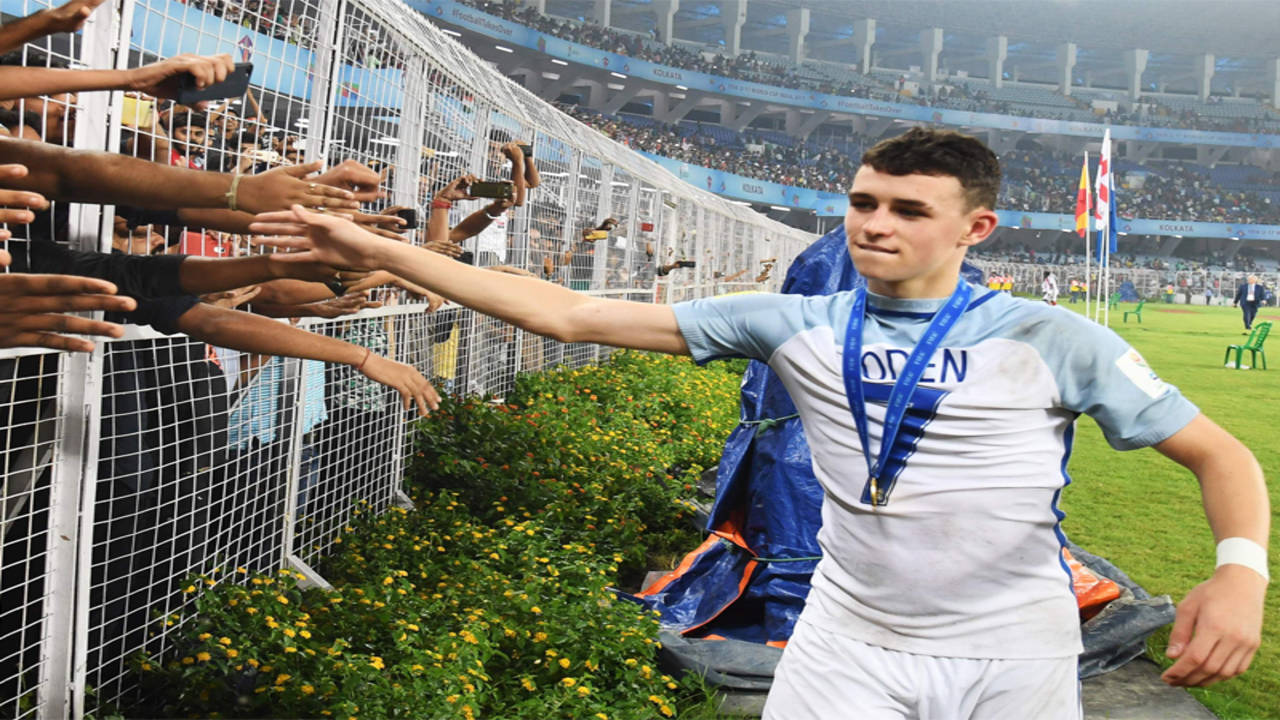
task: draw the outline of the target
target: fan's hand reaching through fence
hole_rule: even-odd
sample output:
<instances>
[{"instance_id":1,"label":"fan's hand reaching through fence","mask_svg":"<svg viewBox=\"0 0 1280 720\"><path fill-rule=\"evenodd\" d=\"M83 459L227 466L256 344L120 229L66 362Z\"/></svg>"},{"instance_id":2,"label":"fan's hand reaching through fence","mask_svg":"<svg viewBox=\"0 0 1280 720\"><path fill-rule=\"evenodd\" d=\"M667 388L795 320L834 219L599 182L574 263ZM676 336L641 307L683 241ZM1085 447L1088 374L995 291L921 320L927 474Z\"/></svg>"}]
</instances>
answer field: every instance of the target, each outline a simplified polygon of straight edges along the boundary
<instances>
[{"instance_id":1,"label":"fan's hand reaching through fence","mask_svg":"<svg viewBox=\"0 0 1280 720\"><path fill-rule=\"evenodd\" d=\"M92 341L68 336L74 334L121 337L124 329L116 324L63 314L67 312L102 311L127 312L136 309L136 300L116 295L117 286L104 280L75 276L13 273L0 275L0 347L40 347L89 353L95 348ZM7 267L12 259L8 252L0 251L0 267Z\"/></svg>"},{"instance_id":2,"label":"fan's hand reaching through fence","mask_svg":"<svg viewBox=\"0 0 1280 720\"><path fill-rule=\"evenodd\" d=\"M370 354L359 369L369 379L396 390L401 396L405 410L416 404L420 415L425 416L432 410L438 409L440 398L434 387L412 366L391 360L376 354Z\"/></svg>"}]
</instances>

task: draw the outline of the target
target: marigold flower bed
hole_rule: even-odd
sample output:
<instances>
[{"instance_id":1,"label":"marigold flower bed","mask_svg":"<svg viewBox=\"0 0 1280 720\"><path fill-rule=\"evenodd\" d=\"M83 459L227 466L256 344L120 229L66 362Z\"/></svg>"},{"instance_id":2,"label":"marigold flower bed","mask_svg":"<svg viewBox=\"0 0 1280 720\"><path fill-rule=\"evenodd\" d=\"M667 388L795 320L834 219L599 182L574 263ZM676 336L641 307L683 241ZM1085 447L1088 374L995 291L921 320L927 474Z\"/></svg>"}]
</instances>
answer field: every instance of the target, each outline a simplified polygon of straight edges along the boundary
<instances>
[{"instance_id":1,"label":"marigold flower bed","mask_svg":"<svg viewBox=\"0 0 1280 720\"><path fill-rule=\"evenodd\" d=\"M720 364L701 370L684 360L624 351L607 364L520 377L516 391L501 405L474 399L448 403L419 425L406 482L416 508L360 513L334 539L333 553L318 568L335 590L299 590L288 571L272 578L228 570L192 580L187 590L198 594L192 618L175 618L173 655L137 660L152 715L211 717L470 718L588 718L713 717L714 701L697 678L669 678L656 668L657 622L632 603L614 598L611 587L633 587L646 568L697 545L702 535L689 523L695 479L718 457L725 438L737 421L737 391L742 364Z\"/></svg>"}]
</instances>

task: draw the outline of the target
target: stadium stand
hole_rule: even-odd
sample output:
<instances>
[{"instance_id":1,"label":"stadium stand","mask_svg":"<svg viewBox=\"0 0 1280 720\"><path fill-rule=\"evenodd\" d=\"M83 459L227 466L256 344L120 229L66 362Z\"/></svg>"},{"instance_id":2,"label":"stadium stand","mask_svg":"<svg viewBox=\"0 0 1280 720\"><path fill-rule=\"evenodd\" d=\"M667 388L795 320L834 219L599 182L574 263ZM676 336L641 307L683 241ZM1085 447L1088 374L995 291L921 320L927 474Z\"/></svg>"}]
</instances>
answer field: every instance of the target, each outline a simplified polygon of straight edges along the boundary
<instances>
[{"instance_id":1,"label":"stadium stand","mask_svg":"<svg viewBox=\"0 0 1280 720\"><path fill-rule=\"evenodd\" d=\"M1079 98L1065 96L1054 87L1030 83L1008 82L997 88L986 80L955 77L943 79L944 93L927 88L920 97L901 91L905 80L919 77L914 71L874 68L867 74L847 65L809 59L796 66L787 58L751 51L732 57L708 47L693 49L677 43L660 43L657 38L612 27L603 27L592 21L553 17L539 12L533 5L501 0L459 0L482 11L576 43L672 67L784 87L898 102L914 102L929 106L1039 118L1097 122L1101 118L1118 124L1251 133L1280 133L1280 112L1252 98L1212 98L1204 103L1193 97L1158 93L1144 94L1142 110L1131 112L1098 112ZM1116 95L1115 91L1072 90L1079 97Z\"/></svg>"}]
</instances>

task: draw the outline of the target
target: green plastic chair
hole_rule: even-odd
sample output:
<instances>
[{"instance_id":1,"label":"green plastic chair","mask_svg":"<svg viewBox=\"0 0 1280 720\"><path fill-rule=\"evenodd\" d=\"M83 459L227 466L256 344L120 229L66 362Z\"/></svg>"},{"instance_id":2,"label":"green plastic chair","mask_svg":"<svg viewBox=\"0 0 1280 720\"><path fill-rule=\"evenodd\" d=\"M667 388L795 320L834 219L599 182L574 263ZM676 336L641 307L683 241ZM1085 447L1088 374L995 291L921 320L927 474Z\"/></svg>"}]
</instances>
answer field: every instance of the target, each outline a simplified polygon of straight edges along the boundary
<instances>
[{"instance_id":1,"label":"green plastic chair","mask_svg":"<svg viewBox=\"0 0 1280 720\"><path fill-rule=\"evenodd\" d=\"M1142 310L1145 303L1145 299L1142 299L1134 310L1124 311L1123 316L1123 322L1127 322L1127 320L1130 315L1134 315L1139 323L1142 324Z\"/></svg>"},{"instance_id":2,"label":"green plastic chair","mask_svg":"<svg viewBox=\"0 0 1280 720\"><path fill-rule=\"evenodd\" d=\"M1273 324L1269 321L1264 321L1255 324L1246 342L1241 345L1228 345L1224 359L1224 366L1228 363L1233 351L1235 355L1234 368L1240 370L1243 351L1249 351L1251 355L1251 368L1256 368L1258 357L1262 359L1262 369L1267 369L1266 357L1263 349L1263 345Z\"/></svg>"},{"instance_id":3,"label":"green plastic chair","mask_svg":"<svg viewBox=\"0 0 1280 720\"><path fill-rule=\"evenodd\" d=\"M1120 301L1121 297L1120 293L1117 291L1112 294L1109 299L1108 304L1108 309L1117 309L1118 305Z\"/></svg>"}]
</instances>

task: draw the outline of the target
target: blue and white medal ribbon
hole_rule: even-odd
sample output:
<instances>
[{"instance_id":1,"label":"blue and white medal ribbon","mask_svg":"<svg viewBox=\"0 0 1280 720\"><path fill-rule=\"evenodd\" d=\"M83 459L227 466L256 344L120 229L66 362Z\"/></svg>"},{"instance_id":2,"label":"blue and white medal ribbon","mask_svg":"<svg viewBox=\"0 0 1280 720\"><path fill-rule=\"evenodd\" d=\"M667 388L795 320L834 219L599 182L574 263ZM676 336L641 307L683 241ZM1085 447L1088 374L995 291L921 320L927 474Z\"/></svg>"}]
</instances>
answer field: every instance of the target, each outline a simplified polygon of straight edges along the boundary
<instances>
[{"instance_id":1,"label":"blue and white medal ribbon","mask_svg":"<svg viewBox=\"0 0 1280 720\"><path fill-rule=\"evenodd\" d=\"M893 479L881 487L881 474L892 452L913 393L933 356L947 334L957 323L970 302L972 291L969 285L960 278L952 295L931 321L923 336L914 348L891 390L887 405L880 448L874 462L871 455L862 376L862 342L868 292L865 287L856 292L845 336L843 364L843 381L868 469L868 485L861 500L874 506L886 504L888 486Z\"/></svg>"}]
</instances>

